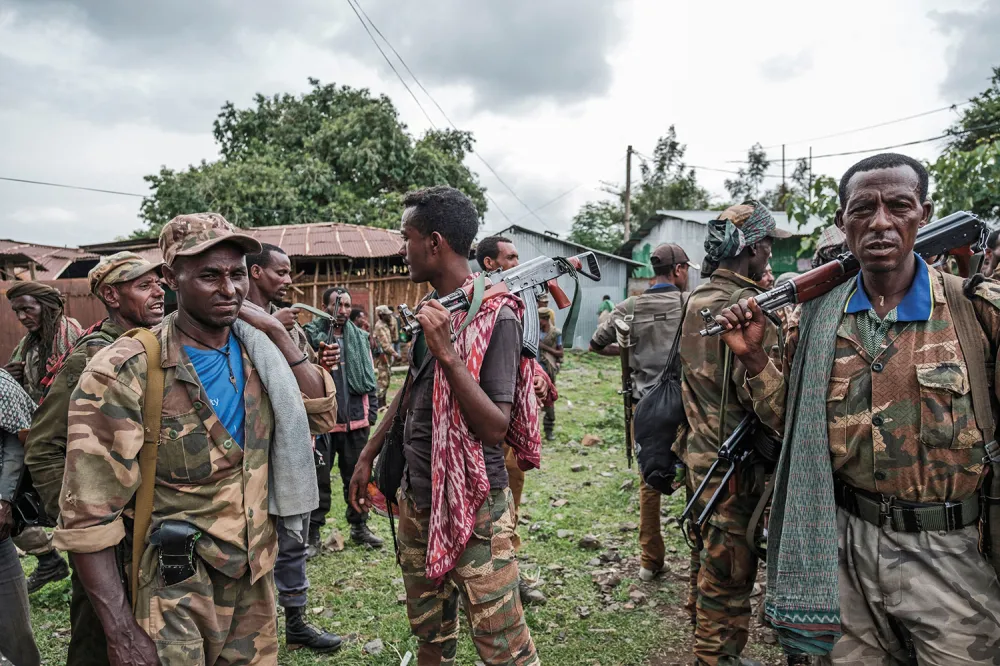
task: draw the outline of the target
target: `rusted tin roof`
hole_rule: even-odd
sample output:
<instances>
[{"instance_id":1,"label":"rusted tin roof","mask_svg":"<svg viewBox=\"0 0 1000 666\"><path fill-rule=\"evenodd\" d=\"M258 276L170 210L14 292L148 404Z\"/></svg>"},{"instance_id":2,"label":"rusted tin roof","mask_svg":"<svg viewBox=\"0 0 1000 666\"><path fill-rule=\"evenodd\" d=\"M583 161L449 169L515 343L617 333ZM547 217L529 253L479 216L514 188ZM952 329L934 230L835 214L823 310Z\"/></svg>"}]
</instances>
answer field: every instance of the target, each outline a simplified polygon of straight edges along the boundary
<instances>
[{"instance_id":1,"label":"rusted tin roof","mask_svg":"<svg viewBox=\"0 0 1000 666\"><path fill-rule=\"evenodd\" d=\"M0 255L17 256L26 256L38 264L38 268L44 272L44 279L50 280L58 278L62 272L74 262L82 260L98 260L98 255L76 248L68 247L43 245L16 241L8 239L0 239Z\"/></svg>"}]
</instances>

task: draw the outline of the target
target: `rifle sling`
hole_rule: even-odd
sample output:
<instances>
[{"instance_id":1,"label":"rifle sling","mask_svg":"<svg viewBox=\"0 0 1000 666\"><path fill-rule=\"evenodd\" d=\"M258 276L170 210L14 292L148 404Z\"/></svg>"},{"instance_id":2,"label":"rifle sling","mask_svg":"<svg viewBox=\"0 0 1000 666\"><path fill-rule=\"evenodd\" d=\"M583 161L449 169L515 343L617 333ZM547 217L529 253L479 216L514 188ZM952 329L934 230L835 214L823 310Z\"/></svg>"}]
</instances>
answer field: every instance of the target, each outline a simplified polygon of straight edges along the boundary
<instances>
[{"instance_id":1,"label":"rifle sling","mask_svg":"<svg viewBox=\"0 0 1000 666\"><path fill-rule=\"evenodd\" d=\"M133 530L131 574L130 579L132 609L135 614L138 592L140 562L144 551L151 522L158 450L160 436L165 374L161 366L161 350L158 338L147 329L138 328L128 332L122 336L139 340L144 346L147 356L147 378L142 407L144 439L139 455L140 485L135 496Z\"/></svg>"}]
</instances>

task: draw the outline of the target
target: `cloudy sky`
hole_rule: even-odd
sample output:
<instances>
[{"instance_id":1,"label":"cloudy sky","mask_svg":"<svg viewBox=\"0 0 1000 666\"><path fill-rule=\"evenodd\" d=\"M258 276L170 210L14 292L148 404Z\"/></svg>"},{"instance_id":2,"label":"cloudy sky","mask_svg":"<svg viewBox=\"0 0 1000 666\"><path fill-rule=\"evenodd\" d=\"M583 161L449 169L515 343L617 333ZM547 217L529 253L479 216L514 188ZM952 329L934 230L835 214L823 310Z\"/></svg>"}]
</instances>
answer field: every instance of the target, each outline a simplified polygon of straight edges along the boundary
<instances>
[{"instance_id":1,"label":"cloudy sky","mask_svg":"<svg viewBox=\"0 0 1000 666\"><path fill-rule=\"evenodd\" d=\"M818 137L937 109L964 100L986 86L992 65L1000 65L1000 2L985 0L849 0L821 5L792 0L673 2L654 0L424 0L420 2L358 1L457 126L474 132L478 150L517 194L513 195L472 156L470 162L498 205L487 212L487 229L500 229L510 221L565 233L581 203L601 197L600 182L623 183L626 145L648 154L669 125L674 123L703 184L722 199L726 174L707 169L734 169L754 141L773 147L771 172L780 176L780 144L785 143L787 158L860 150L937 136L955 118L950 110L830 139ZM141 178L165 165L177 169L217 156L210 125L224 100L247 106L254 93L302 92L309 76L389 94L414 134L431 126L376 50L345 0L179 0L169 3L142 3L131 0L0 0L0 177L45 181L142 194L148 192ZM138 227L139 198L0 181L0 238L70 245L114 239ZM857 158L816 158L813 170L837 177ZM941 141L901 149L921 159L936 156ZM436 124L446 123L425 98L420 99Z\"/></svg>"}]
</instances>

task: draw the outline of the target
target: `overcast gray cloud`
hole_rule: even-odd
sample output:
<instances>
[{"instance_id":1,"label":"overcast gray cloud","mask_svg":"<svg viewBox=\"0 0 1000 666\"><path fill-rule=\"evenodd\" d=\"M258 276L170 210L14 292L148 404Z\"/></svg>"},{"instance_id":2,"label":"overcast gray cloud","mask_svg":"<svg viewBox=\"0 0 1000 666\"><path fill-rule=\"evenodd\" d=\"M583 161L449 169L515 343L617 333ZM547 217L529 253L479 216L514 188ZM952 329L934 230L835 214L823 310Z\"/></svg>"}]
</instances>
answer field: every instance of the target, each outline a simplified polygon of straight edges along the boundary
<instances>
[{"instance_id":1,"label":"overcast gray cloud","mask_svg":"<svg viewBox=\"0 0 1000 666\"><path fill-rule=\"evenodd\" d=\"M995 0L986 0L976 11L933 11L928 15L950 39L950 45L947 51L948 73L940 86L943 95L956 101L973 96L986 88L992 75L992 67L1000 66L1000 13L1000 3Z\"/></svg>"},{"instance_id":2,"label":"overcast gray cloud","mask_svg":"<svg viewBox=\"0 0 1000 666\"><path fill-rule=\"evenodd\" d=\"M783 83L806 73L813 67L812 53L808 50L803 50L796 53L778 55L767 59L761 64L761 73L765 80L777 83Z\"/></svg>"}]
</instances>

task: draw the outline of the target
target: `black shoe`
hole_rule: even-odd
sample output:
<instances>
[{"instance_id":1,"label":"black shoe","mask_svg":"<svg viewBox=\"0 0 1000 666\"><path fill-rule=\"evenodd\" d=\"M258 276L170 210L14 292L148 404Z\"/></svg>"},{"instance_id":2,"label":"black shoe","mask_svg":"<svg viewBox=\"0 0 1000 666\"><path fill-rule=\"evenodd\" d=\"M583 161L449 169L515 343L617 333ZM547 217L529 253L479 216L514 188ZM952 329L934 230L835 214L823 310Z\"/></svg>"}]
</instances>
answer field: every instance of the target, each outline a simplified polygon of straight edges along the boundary
<instances>
[{"instance_id":1,"label":"black shoe","mask_svg":"<svg viewBox=\"0 0 1000 666\"><path fill-rule=\"evenodd\" d=\"M291 651L304 647L319 652L331 652L337 650L341 646L342 640L340 636L324 631L305 620L303 608L285 608L286 618L286 648Z\"/></svg>"},{"instance_id":2,"label":"black shoe","mask_svg":"<svg viewBox=\"0 0 1000 666\"><path fill-rule=\"evenodd\" d=\"M320 526L310 527L310 528L306 553L306 559L308 560L312 559L321 553L322 549L320 541Z\"/></svg>"},{"instance_id":3,"label":"black shoe","mask_svg":"<svg viewBox=\"0 0 1000 666\"><path fill-rule=\"evenodd\" d=\"M372 549L379 549L383 547L383 540L372 533L365 523L351 524L350 538L355 544L364 545Z\"/></svg>"},{"instance_id":4,"label":"black shoe","mask_svg":"<svg viewBox=\"0 0 1000 666\"><path fill-rule=\"evenodd\" d=\"M545 437L546 441L552 441L555 439L553 430L548 430L546 431L545 432Z\"/></svg>"},{"instance_id":5,"label":"black shoe","mask_svg":"<svg viewBox=\"0 0 1000 666\"><path fill-rule=\"evenodd\" d=\"M33 593L41 589L46 585L51 582L57 581L68 577L70 573L68 563L54 550L46 554L38 557L38 564L35 570L27 580L27 586L29 594Z\"/></svg>"},{"instance_id":6,"label":"black shoe","mask_svg":"<svg viewBox=\"0 0 1000 666\"><path fill-rule=\"evenodd\" d=\"M519 594L522 605L526 606L531 605L545 605L547 602L547 598L539 589L532 588L523 578L519 580L518 587Z\"/></svg>"}]
</instances>

